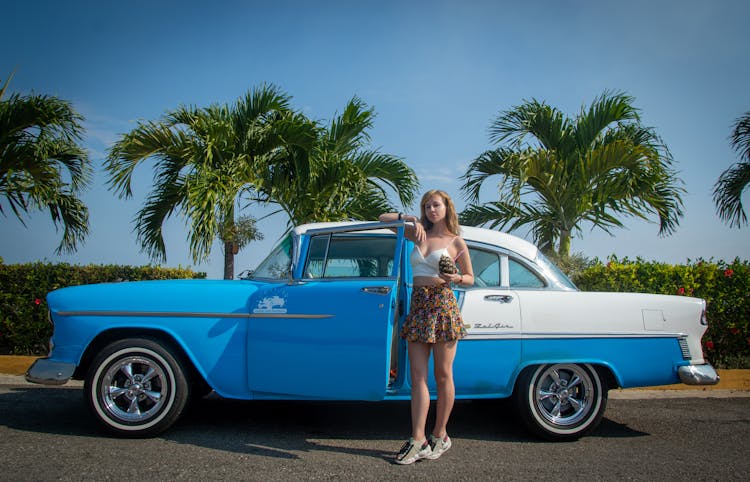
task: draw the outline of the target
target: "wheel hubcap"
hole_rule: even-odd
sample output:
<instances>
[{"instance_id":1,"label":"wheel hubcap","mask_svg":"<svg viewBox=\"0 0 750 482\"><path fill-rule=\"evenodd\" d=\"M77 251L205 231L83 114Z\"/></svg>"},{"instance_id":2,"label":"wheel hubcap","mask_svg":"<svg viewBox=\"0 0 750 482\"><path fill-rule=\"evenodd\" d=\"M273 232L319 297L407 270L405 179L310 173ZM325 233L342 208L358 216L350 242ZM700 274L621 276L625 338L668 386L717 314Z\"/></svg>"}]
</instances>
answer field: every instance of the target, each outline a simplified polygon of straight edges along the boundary
<instances>
[{"instance_id":1,"label":"wheel hubcap","mask_svg":"<svg viewBox=\"0 0 750 482\"><path fill-rule=\"evenodd\" d=\"M152 360L146 357L130 356L119 360L109 367L102 380L101 389L101 399L106 410L114 417L123 421L135 423L149 419L159 412L163 406L169 390L166 374L162 368Z\"/></svg>"},{"instance_id":2,"label":"wheel hubcap","mask_svg":"<svg viewBox=\"0 0 750 482\"><path fill-rule=\"evenodd\" d=\"M568 426L576 424L586 417L591 410L594 393L593 381L589 375L582 367L575 365L555 365L548 368L541 373L535 386L535 403L538 411L543 418L552 424L560 426Z\"/></svg>"}]
</instances>

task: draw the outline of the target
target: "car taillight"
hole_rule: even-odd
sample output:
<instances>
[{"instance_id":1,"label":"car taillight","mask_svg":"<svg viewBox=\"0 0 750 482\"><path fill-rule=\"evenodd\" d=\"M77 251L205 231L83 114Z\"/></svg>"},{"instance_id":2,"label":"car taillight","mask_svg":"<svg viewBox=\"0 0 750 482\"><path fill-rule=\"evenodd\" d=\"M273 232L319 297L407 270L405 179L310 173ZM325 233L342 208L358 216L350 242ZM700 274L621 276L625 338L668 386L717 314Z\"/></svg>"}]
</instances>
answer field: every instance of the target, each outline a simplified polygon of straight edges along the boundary
<instances>
[{"instance_id":1,"label":"car taillight","mask_svg":"<svg viewBox=\"0 0 750 482\"><path fill-rule=\"evenodd\" d=\"M705 300L703 300L703 307L700 321L701 325L706 326L708 326L707 313L707 309Z\"/></svg>"}]
</instances>

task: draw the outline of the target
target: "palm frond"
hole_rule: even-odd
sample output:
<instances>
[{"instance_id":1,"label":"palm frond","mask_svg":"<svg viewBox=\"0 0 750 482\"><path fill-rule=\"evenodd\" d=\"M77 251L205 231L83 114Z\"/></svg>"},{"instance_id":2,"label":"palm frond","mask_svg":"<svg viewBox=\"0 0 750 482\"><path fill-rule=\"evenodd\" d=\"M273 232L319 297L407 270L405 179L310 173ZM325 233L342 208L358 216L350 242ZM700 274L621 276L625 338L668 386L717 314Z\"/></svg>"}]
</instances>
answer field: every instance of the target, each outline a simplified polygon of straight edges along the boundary
<instances>
[{"instance_id":1,"label":"palm frond","mask_svg":"<svg viewBox=\"0 0 750 482\"><path fill-rule=\"evenodd\" d=\"M56 252L74 252L88 233L88 209L78 196L91 182L93 170L87 152L79 145L83 138L83 116L76 112L69 102L52 96L40 95L21 96L14 94L2 101L8 85L9 78L0 90L0 195L4 198L13 214L24 224L24 216L32 209L48 209L55 226L63 225L63 236ZM0 203L0 213L6 213Z\"/></svg>"},{"instance_id":2,"label":"palm frond","mask_svg":"<svg viewBox=\"0 0 750 482\"><path fill-rule=\"evenodd\" d=\"M638 110L633 106L634 98L620 92L605 91L593 101L587 109L584 105L574 123L574 136L578 149L582 151L588 149L612 124L617 124L618 128L632 122L636 123L640 121Z\"/></svg>"},{"instance_id":3,"label":"palm frond","mask_svg":"<svg viewBox=\"0 0 750 482\"><path fill-rule=\"evenodd\" d=\"M730 140L732 148L738 152L741 160L750 161L750 110L736 120L736 123L731 135Z\"/></svg>"},{"instance_id":4,"label":"palm frond","mask_svg":"<svg viewBox=\"0 0 750 482\"><path fill-rule=\"evenodd\" d=\"M105 169L108 173L107 185L122 198L132 198L132 177L137 165L150 158L155 158L163 160L169 159L176 164L176 159L185 159L189 153L186 147L189 134L176 129L171 129L169 123L148 121L139 123L137 127L128 133L123 135L110 149L105 164Z\"/></svg>"},{"instance_id":5,"label":"palm frond","mask_svg":"<svg viewBox=\"0 0 750 482\"><path fill-rule=\"evenodd\" d=\"M730 137L731 147L739 153L740 161L723 172L714 186L713 197L717 212L721 219L728 223L730 227L740 227L748 225L748 219L742 203L742 196L750 181L750 110L735 121L735 126Z\"/></svg>"},{"instance_id":6,"label":"palm frond","mask_svg":"<svg viewBox=\"0 0 750 482\"><path fill-rule=\"evenodd\" d=\"M401 158L388 154L381 153L377 151L368 150L359 153L351 160L359 169L372 188L380 192L383 199L387 199L388 193L381 184L386 186L399 197L399 202L404 206L410 206L414 201L420 185L415 172ZM378 206L385 206L382 202L378 201Z\"/></svg>"},{"instance_id":7,"label":"palm frond","mask_svg":"<svg viewBox=\"0 0 750 482\"><path fill-rule=\"evenodd\" d=\"M6 90L15 74L15 69L4 82L0 88L0 101L1 101L6 91Z\"/></svg>"},{"instance_id":8,"label":"palm frond","mask_svg":"<svg viewBox=\"0 0 750 482\"><path fill-rule=\"evenodd\" d=\"M492 142L498 144L507 141L515 148L520 148L527 137L532 137L543 147L549 149L558 148L563 141L570 129L570 123L560 111L542 102L533 99L520 106L514 107L507 111L500 113L491 124L489 130L489 137Z\"/></svg>"},{"instance_id":9,"label":"palm frond","mask_svg":"<svg viewBox=\"0 0 750 482\"><path fill-rule=\"evenodd\" d=\"M723 221L727 222L729 226L738 228L748 225L748 219L742 201L742 195L750 182L750 162L738 162L730 168L724 171L714 186L713 197L717 209L717 213Z\"/></svg>"},{"instance_id":10,"label":"palm frond","mask_svg":"<svg viewBox=\"0 0 750 482\"><path fill-rule=\"evenodd\" d=\"M62 224L63 228L63 238L56 249L56 253L72 253L77 250L79 243L83 242L88 233L89 217L89 212L87 207L78 197L71 195L65 190L60 190L52 203L48 201L47 205L51 216L55 225Z\"/></svg>"},{"instance_id":11,"label":"palm frond","mask_svg":"<svg viewBox=\"0 0 750 482\"><path fill-rule=\"evenodd\" d=\"M374 109L367 107L367 104L357 97L353 97L347 104L342 114L335 116L326 130L324 136L322 136L321 141L324 145L326 150L331 151L339 155L346 155L361 148L370 141L370 137L367 131L372 127L374 119Z\"/></svg>"},{"instance_id":12,"label":"palm frond","mask_svg":"<svg viewBox=\"0 0 750 482\"><path fill-rule=\"evenodd\" d=\"M509 148L499 148L493 150L485 151L469 165L467 172L460 178L464 181L461 189L465 199L471 202L478 202L482 186L489 177L497 175L503 177L508 175L509 170L506 164L511 156L515 155L515 151Z\"/></svg>"}]
</instances>

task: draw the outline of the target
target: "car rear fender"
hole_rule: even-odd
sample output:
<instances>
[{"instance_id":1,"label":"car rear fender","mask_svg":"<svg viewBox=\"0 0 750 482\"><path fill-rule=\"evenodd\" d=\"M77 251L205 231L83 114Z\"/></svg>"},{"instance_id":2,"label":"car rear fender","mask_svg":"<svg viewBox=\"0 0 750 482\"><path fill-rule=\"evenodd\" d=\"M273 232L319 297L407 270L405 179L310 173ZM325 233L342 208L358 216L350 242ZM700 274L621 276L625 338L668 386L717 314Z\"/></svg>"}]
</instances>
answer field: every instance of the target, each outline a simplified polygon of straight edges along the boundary
<instances>
[{"instance_id":1,"label":"car rear fender","mask_svg":"<svg viewBox=\"0 0 750 482\"><path fill-rule=\"evenodd\" d=\"M518 382L524 372L528 370L532 370L541 365L562 364L589 364L596 370L600 377L606 384L607 389L617 388L621 387L621 382L617 374L617 370L612 365L605 361L599 360L574 360L570 359L552 360L547 359L545 360L535 360L528 361L519 366L518 371L514 374L513 389L513 393L516 393L518 386Z\"/></svg>"}]
</instances>

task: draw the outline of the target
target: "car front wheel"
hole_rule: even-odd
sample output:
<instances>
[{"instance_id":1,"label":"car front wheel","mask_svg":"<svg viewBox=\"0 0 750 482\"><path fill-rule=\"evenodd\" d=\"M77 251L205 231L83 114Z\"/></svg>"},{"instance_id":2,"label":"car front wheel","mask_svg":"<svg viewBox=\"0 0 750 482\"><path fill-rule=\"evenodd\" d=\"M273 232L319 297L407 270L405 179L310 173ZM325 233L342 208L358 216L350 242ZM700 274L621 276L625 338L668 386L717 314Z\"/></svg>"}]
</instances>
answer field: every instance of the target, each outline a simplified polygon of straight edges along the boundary
<instances>
[{"instance_id":1,"label":"car front wheel","mask_svg":"<svg viewBox=\"0 0 750 482\"><path fill-rule=\"evenodd\" d=\"M104 348L97 356L89 369L84 386L85 397L94 414L107 430L119 436L134 437L149 437L157 435L171 426L181 415L189 399L189 385L182 362L169 349L154 340L133 338L117 341Z\"/></svg>"},{"instance_id":2,"label":"car front wheel","mask_svg":"<svg viewBox=\"0 0 750 482\"><path fill-rule=\"evenodd\" d=\"M517 407L524 422L535 434L549 440L561 441L577 439L598 426L606 407L607 397L607 386L594 367L587 364L551 364L530 367L521 374L515 395Z\"/></svg>"}]
</instances>

